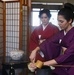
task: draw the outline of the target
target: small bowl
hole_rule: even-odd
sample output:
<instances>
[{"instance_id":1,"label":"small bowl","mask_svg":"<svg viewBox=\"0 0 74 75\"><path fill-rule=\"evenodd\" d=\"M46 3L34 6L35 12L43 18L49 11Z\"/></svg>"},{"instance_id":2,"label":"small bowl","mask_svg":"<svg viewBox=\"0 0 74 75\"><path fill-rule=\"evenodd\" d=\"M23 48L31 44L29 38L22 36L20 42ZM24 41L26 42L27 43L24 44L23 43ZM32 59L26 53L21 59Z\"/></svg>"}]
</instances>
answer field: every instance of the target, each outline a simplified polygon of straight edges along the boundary
<instances>
[{"instance_id":1,"label":"small bowl","mask_svg":"<svg viewBox=\"0 0 74 75\"><path fill-rule=\"evenodd\" d=\"M9 52L9 56L10 56L12 60L19 60L23 57L24 53L24 51L20 50L13 50Z\"/></svg>"}]
</instances>

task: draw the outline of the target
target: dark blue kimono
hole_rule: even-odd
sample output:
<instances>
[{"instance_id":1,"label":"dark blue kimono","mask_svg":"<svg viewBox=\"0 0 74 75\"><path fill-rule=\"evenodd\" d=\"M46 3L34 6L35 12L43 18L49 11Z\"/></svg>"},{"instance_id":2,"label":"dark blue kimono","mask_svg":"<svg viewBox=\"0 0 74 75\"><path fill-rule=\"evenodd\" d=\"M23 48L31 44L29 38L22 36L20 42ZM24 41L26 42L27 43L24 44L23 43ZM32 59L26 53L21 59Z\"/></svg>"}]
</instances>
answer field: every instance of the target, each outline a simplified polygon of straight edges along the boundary
<instances>
[{"instance_id":1,"label":"dark blue kimono","mask_svg":"<svg viewBox=\"0 0 74 75\"><path fill-rule=\"evenodd\" d=\"M74 27L70 29L66 34L67 35L64 35L64 31L63 30L58 33L57 35L50 39L45 41L45 42L40 45L40 48L44 54L46 60L56 59L54 60L60 65L64 65L61 67L56 67L54 71L57 75L74 75L74 65L73 67L74 63ZM67 49L64 53L65 54L61 54L62 47L68 48ZM68 66L65 66L66 65Z\"/></svg>"}]
</instances>

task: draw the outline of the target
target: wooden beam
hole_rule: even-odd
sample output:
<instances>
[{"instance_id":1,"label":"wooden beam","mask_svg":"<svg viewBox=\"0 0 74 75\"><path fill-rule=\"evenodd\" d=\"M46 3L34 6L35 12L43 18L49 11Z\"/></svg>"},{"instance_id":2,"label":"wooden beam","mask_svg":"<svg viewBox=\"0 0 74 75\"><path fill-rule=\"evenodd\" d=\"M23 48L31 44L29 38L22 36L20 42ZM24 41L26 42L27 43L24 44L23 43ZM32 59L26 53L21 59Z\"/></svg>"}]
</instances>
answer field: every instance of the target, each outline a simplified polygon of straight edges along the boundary
<instances>
[{"instance_id":1,"label":"wooden beam","mask_svg":"<svg viewBox=\"0 0 74 75\"><path fill-rule=\"evenodd\" d=\"M19 29L19 47L20 51L22 48L22 44L23 46L22 41L22 0L20 0L20 9L19 7L20 11L20 19L19 24L20 22Z\"/></svg>"},{"instance_id":2,"label":"wooden beam","mask_svg":"<svg viewBox=\"0 0 74 75\"><path fill-rule=\"evenodd\" d=\"M1 0L5 2L14 1L20 1L18 0Z\"/></svg>"},{"instance_id":3,"label":"wooden beam","mask_svg":"<svg viewBox=\"0 0 74 75\"><path fill-rule=\"evenodd\" d=\"M3 8L3 20L4 18L3 23L3 42L4 48L3 46L4 52L3 50L4 54L3 52L4 56L6 56L6 3L4 1Z\"/></svg>"}]
</instances>

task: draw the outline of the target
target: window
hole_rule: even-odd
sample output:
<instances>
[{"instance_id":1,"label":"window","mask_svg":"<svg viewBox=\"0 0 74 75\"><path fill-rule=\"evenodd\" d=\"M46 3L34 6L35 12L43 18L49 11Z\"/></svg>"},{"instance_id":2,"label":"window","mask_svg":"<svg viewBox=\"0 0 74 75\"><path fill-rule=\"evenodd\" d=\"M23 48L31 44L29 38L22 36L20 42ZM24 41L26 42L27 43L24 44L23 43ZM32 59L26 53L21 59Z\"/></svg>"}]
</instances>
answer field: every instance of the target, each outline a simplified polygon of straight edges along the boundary
<instances>
[{"instance_id":1,"label":"window","mask_svg":"<svg viewBox=\"0 0 74 75\"><path fill-rule=\"evenodd\" d=\"M38 16L39 16L39 11L42 9L37 8L33 8L32 11L32 26L39 26L41 24L40 20ZM51 15L52 15L49 21L53 24L57 26L58 26L57 18L58 10L50 10Z\"/></svg>"},{"instance_id":2,"label":"window","mask_svg":"<svg viewBox=\"0 0 74 75\"><path fill-rule=\"evenodd\" d=\"M40 25L40 20L38 16L39 14L40 9L33 9L32 14L32 26L36 26Z\"/></svg>"},{"instance_id":3,"label":"window","mask_svg":"<svg viewBox=\"0 0 74 75\"><path fill-rule=\"evenodd\" d=\"M57 16L58 12L58 10L50 10L51 15L50 22L55 25L58 26Z\"/></svg>"}]
</instances>

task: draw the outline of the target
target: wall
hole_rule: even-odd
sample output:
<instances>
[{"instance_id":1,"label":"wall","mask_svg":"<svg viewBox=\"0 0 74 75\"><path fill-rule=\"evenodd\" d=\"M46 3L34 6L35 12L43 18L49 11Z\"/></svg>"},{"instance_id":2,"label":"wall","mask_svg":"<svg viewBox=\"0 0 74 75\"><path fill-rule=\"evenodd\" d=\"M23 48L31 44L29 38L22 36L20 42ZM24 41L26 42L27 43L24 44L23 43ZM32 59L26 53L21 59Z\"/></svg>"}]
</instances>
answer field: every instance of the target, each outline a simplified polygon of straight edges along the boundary
<instances>
[{"instance_id":1,"label":"wall","mask_svg":"<svg viewBox=\"0 0 74 75\"><path fill-rule=\"evenodd\" d=\"M48 3L52 2L50 3L56 3L57 1L57 3L61 2L64 3L68 2L74 4L74 0L32 0L32 2L50 2Z\"/></svg>"},{"instance_id":2,"label":"wall","mask_svg":"<svg viewBox=\"0 0 74 75\"><path fill-rule=\"evenodd\" d=\"M58 2L56 3L60 2L63 2L64 3L68 1L66 0L32 0L32 2L49 2L53 3Z\"/></svg>"},{"instance_id":3,"label":"wall","mask_svg":"<svg viewBox=\"0 0 74 75\"><path fill-rule=\"evenodd\" d=\"M73 4L74 4L74 0L66 0L69 2Z\"/></svg>"}]
</instances>

